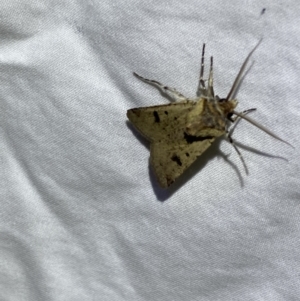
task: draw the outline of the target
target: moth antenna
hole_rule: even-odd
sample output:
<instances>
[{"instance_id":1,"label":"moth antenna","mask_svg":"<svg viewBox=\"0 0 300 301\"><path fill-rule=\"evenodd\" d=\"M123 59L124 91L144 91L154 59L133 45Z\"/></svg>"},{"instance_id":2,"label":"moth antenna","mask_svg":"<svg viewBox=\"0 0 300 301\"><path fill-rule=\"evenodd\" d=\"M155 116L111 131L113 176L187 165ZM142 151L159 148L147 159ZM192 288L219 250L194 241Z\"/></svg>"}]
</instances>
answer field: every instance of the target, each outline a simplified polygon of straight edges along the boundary
<instances>
[{"instance_id":1,"label":"moth antenna","mask_svg":"<svg viewBox=\"0 0 300 301\"><path fill-rule=\"evenodd\" d=\"M233 113L241 118L245 119L247 121L263 131L274 138L281 141L294 148L294 146L289 143L278 136L262 125L252 119L244 114L235 111L231 112Z\"/></svg>"},{"instance_id":2,"label":"moth antenna","mask_svg":"<svg viewBox=\"0 0 300 301\"><path fill-rule=\"evenodd\" d=\"M250 58L253 53L257 48L260 44L262 40L262 37L257 44L253 49L248 55L239 71L238 75L237 75L233 84L226 98L227 100L231 99L232 95L234 95L234 94L236 90L239 85L240 81L245 69L248 62Z\"/></svg>"},{"instance_id":3,"label":"moth antenna","mask_svg":"<svg viewBox=\"0 0 300 301\"><path fill-rule=\"evenodd\" d=\"M213 80L213 58L211 55L210 62L210 69L208 83L208 96L214 98Z\"/></svg>"}]
</instances>

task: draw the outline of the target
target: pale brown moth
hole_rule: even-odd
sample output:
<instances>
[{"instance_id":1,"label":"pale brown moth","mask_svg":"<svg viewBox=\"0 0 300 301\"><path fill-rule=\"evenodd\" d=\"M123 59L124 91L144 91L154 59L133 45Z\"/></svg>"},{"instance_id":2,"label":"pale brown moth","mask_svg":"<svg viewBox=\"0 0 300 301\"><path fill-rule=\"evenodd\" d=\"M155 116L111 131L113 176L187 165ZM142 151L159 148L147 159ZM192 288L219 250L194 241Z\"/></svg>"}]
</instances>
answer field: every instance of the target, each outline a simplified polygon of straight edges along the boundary
<instances>
[{"instance_id":1,"label":"pale brown moth","mask_svg":"<svg viewBox=\"0 0 300 301\"><path fill-rule=\"evenodd\" d=\"M148 107L134 108L127 111L127 117L133 124L150 142L150 161L158 180L159 184L164 188L169 186L213 143L216 138L225 134L239 155L247 171L245 164L241 155L231 137L233 133L234 126L229 130L230 122L235 124L238 119L242 118L246 120L275 138L283 142L288 143L264 127L248 117L246 114L256 109L251 109L241 112L236 112L237 100L233 98L240 83L247 64L251 56L261 42L261 39L247 57L242 65L226 98L221 98L214 94L213 81L213 56L210 60L210 68L208 80L203 80L204 70L204 62L205 44L203 44L201 64L200 76L196 98L187 98L172 88L167 87L156 81L147 79L135 73L133 74L146 83L156 86L162 93L170 98L173 102L169 104Z\"/></svg>"}]
</instances>

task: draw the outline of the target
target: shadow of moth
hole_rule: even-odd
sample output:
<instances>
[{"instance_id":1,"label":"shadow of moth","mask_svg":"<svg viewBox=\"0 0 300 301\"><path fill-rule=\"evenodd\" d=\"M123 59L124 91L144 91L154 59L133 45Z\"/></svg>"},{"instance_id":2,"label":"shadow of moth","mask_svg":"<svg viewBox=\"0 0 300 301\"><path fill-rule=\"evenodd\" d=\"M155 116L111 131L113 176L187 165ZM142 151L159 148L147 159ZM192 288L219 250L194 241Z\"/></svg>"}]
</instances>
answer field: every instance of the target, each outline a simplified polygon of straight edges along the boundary
<instances>
[{"instance_id":1,"label":"shadow of moth","mask_svg":"<svg viewBox=\"0 0 300 301\"><path fill-rule=\"evenodd\" d=\"M200 76L196 98L187 98L172 88L170 88L154 80L147 79L135 73L133 74L144 82L156 86L162 93L170 98L173 102L167 104L148 107L134 108L127 111L127 117L133 124L150 142L150 161L161 187L165 188L171 185L214 141L219 136L226 135L229 141L234 147L241 159L247 174L247 169L241 154L231 137L237 121L241 118L246 120L275 138L285 143L290 144L279 137L266 128L247 116L247 114L256 109L251 109L241 112L234 111L238 103L234 97L241 82L242 77L249 59L261 42L261 39L247 57L242 65L226 98L221 98L214 94L213 81L213 57L210 58L210 68L208 80L203 80L204 70L204 64L205 44L203 44L200 74ZM235 123L230 129L230 124Z\"/></svg>"}]
</instances>

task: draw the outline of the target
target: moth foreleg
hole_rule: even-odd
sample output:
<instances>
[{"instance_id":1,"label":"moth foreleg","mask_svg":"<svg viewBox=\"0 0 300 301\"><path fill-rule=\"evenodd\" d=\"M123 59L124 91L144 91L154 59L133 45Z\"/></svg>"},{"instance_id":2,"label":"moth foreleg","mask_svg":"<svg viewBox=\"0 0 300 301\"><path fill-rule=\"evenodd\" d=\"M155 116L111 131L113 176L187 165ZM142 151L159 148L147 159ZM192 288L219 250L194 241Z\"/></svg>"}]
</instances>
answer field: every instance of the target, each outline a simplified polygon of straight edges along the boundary
<instances>
[{"instance_id":1,"label":"moth foreleg","mask_svg":"<svg viewBox=\"0 0 300 301\"><path fill-rule=\"evenodd\" d=\"M240 158L244 167L246 174L248 174L248 170L246 164L242 155L235 144L233 138L232 140L232 135L238 123L241 119L241 118L242 117L238 116L233 117L231 116L227 118L231 121L235 123L234 124L230 130L230 131L227 132L226 136L229 141L233 146ZM252 109L248 109L242 112L241 113L242 116L246 115L251 112L256 110L256 108L250 108Z\"/></svg>"},{"instance_id":2,"label":"moth foreleg","mask_svg":"<svg viewBox=\"0 0 300 301\"><path fill-rule=\"evenodd\" d=\"M205 93L206 90L205 81L203 78L204 72L204 63L205 47L205 42L203 45L202 52L201 63L200 74L198 86L197 92L197 96L200 96Z\"/></svg>"},{"instance_id":3,"label":"moth foreleg","mask_svg":"<svg viewBox=\"0 0 300 301\"><path fill-rule=\"evenodd\" d=\"M256 110L256 108L250 108L252 109L248 109L241 112L242 115L245 115ZM238 119L239 119L241 118L237 118L240 116L235 116L234 121Z\"/></svg>"},{"instance_id":4,"label":"moth foreleg","mask_svg":"<svg viewBox=\"0 0 300 301\"><path fill-rule=\"evenodd\" d=\"M147 79L141 76L134 72L133 74L141 80L149 84L153 85L159 89L163 94L169 97L172 101L176 102L185 101L187 98L183 95L177 91L173 88L170 88L164 85L157 81L153 80Z\"/></svg>"},{"instance_id":5,"label":"moth foreleg","mask_svg":"<svg viewBox=\"0 0 300 301\"><path fill-rule=\"evenodd\" d=\"M208 96L212 98L214 98L214 94L213 81L213 58L211 55L210 64L210 70L208 82L208 89L207 87L208 92Z\"/></svg>"},{"instance_id":6,"label":"moth foreleg","mask_svg":"<svg viewBox=\"0 0 300 301\"><path fill-rule=\"evenodd\" d=\"M228 116L228 118L229 120L234 123L234 124L230 130L229 135L232 136L234 130L239 122L242 118L243 117L238 116L236 116L232 117L232 113L233 114L232 112L230 116ZM246 115L247 114L256 110L256 108L250 108L252 109L248 109L242 112L241 111L242 116Z\"/></svg>"}]
</instances>

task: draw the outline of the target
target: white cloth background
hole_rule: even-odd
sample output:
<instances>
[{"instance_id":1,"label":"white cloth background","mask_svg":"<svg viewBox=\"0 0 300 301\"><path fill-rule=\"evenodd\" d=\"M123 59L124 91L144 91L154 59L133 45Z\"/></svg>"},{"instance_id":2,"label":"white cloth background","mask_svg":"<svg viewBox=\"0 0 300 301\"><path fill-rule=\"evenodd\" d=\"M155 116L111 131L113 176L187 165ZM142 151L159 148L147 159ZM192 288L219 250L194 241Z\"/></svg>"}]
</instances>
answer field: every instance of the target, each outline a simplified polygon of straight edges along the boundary
<instances>
[{"instance_id":1,"label":"white cloth background","mask_svg":"<svg viewBox=\"0 0 300 301\"><path fill-rule=\"evenodd\" d=\"M300 295L300 159L299 121L300 109L300 4L298 0L278 1L209 1L189 0L185 1L49 0L7 0L0 3L0 140L1 171L0 178L0 300L175 300L298 300ZM255 107L257 111L250 116L294 145L294 149L276 140L244 121L236 129L234 138L244 146L241 151L249 169L247 177L239 158L230 144L225 141L218 142L169 190L160 190L149 167L149 146L127 122L126 109L168 103L155 88L145 84L132 75L133 71L177 89L188 97L195 95L198 80L202 43L206 41L206 58L214 56L215 92L225 97L244 59L262 36L264 40L252 57L252 65L239 91L239 110Z\"/></svg>"}]
</instances>

